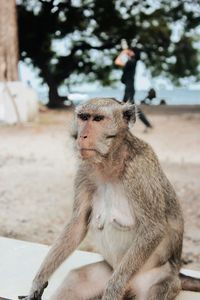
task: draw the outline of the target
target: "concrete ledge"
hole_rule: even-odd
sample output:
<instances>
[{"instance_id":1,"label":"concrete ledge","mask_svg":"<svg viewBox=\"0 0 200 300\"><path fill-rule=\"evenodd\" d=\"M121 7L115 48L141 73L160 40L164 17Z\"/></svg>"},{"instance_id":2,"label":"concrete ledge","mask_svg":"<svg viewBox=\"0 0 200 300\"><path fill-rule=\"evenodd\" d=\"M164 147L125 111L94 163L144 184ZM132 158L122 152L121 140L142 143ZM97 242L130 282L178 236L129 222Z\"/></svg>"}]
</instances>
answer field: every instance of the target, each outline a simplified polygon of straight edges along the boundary
<instances>
[{"instance_id":1,"label":"concrete ledge","mask_svg":"<svg viewBox=\"0 0 200 300\"><path fill-rule=\"evenodd\" d=\"M0 300L5 298L15 300L17 300L18 295L27 295L29 291L32 280L40 264L48 251L49 247L44 245L27 242L11 239L0 237ZM93 253L80 251L76 251L70 257L57 271L53 276L49 284L48 288L45 292L43 298L44 300L48 300L57 287L62 282L68 271L74 268L90 263L102 260L100 255ZM200 293L181 292L177 299L178 300L200 300ZM200 272L183 269L184 273L200 278Z\"/></svg>"}]
</instances>

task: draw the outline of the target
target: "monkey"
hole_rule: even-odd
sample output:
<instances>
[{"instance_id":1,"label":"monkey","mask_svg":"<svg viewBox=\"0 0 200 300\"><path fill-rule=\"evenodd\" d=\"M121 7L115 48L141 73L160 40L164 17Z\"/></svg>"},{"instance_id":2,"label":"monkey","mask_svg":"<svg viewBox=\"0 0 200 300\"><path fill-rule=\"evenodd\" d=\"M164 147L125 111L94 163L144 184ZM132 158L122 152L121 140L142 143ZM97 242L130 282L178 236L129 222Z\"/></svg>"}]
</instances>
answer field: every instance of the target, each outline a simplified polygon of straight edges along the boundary
<instances>
[{"instance_id":1,"label":"monkey","mask_svg":"<svg viewBox=\"0 0 200 300\"><path fill-rule=\"evenodd\" d=\"M88 233L96 250L104 259L70 271L50 300L120 300L124 299L147 300L174 300L182 288L186 289L179 275L181 264L181 259L184 225L182 211L174 189L164 173L156 155L150 145L134 135L130 129L130 123L134 124L136 120L136 107L128 103L122 103L112 98L94 98L75 108L75 129L74 137L79 159L79 165L75 179L73 208L71 218L49 251L34 279L29 295L22 298L28 300L40 300L52 274L78 246Z\"/></svg>"}]
</instances>

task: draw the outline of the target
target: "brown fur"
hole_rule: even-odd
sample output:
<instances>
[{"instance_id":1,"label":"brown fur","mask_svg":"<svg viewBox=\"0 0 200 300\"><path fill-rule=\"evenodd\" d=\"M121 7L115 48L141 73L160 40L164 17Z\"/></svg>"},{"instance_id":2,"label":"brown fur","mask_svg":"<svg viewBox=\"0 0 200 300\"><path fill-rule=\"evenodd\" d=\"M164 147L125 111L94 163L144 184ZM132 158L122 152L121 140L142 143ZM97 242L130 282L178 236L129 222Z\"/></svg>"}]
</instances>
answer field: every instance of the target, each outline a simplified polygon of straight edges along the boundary
<instances>
[{"instance_id":1,"label":"brown fur","mask_svg":"<svg viewBox=\"0 0 200 300\"><path fill-rule=\"evenodd\" d=\"M41 291L43 285L62 262L74 251L85 236L87 232L93 233L101 253L104 257L105 261L80 268L71 272L52 299L57 300L76 300L83 299L122 300L131 295L137 299L160 299L173 300L181 288L178 275L181 264L181 257L183 233L183 220L180 206L173 188L163 172L155 154L149 145L131 134L129 130L129 122L135 121L134 107L127 104L123 105L115 100L106 98L107 99L93 99L76 109L77 117L75 122L78 126L77 131L74 135L77 139L77 146L80 157L80 162L75 183L75 196L73 212L71 220L52 247L34 280L30 294L26 299L33 299L34 291ZM148 287L144 294L143 288ZM110 254L109 249L115 249ZM115 190L118 194L113 197ZM125 201L123 206L121 201Z\"/></svg>"}]
</instances>

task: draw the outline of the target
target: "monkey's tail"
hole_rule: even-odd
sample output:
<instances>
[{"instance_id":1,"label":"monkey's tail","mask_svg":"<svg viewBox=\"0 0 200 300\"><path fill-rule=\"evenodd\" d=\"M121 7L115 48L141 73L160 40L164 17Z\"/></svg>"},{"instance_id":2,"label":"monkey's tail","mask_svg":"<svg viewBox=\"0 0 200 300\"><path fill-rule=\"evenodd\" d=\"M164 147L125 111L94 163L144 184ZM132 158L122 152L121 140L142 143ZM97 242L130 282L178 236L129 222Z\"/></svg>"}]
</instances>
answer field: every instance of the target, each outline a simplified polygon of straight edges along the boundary
<instances>
[{"instance_id":1,"label":"monkey's tail","mask_svg":"<svg viewBox=\"0 0 200 300\"><path fill-rule=\"evenodd\" d=\"M184 274L180 273L179 276L181 281L182 289L183 290L198 292L200 292L200 278L196 278L191 276L188 276Z\"/></svg>"}]
</instances>

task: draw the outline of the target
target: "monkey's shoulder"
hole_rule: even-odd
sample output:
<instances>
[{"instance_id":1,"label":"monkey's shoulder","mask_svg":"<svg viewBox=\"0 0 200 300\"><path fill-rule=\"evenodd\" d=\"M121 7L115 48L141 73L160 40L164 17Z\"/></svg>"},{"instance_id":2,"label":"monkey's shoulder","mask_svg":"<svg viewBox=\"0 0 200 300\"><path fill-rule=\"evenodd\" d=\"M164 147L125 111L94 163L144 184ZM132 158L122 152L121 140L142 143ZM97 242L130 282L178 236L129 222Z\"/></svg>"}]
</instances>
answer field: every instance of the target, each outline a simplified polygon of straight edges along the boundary
<instances>
[{"instance_id":1,"label":"monkey's shoulder","mask_svg":"<svg viewBox=\"0 0 200 300\"><path fill-rule=\"evenodd\" d=\"M146 168L148 165L148 169L154 168L156 167L160 169L160 164L157 156L151 145L146 142L143 140L131 134L129 134L127 139L129 155L128 156L128 162L133 164L131 165L137 167L138 164L140 168Z\"/></svg>"},{"instance_id":2,"label":"monkey's shoulder","mask_svg":"<svg viewBox=\"0 0 200 300\"><path fill-rule=\"evenodd\" d=\"M164 195L170 193L171 197L176 199L176 195L172 185L163 171L157 156L152 148L149 144L142 140L132 135L129 139L129 157L126 162L126 166L124 174L125 182L128 181L128 185L137 188L141 190L144 189L150 191L152 191L158 195L161 193Z\"/></svg>"}]
</instances>

